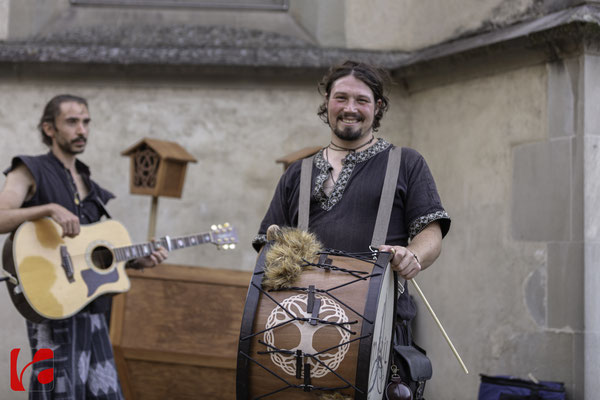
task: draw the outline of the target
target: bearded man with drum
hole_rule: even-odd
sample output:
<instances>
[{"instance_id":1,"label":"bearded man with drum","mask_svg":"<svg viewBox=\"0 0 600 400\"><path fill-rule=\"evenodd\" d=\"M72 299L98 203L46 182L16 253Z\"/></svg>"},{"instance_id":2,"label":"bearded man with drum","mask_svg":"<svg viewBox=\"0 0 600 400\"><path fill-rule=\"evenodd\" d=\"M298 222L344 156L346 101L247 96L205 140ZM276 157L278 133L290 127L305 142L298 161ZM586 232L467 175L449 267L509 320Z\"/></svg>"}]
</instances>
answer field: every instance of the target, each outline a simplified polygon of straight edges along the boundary
<instances>
[{"instance_id":1,"label":"bearded man with drum","mask_svg":"<svg viewBox=\"0 0 600 400\"><path fill-rule=\"evenodd\" d=\"M319 117L330 127L330 144L322 149L314 156L311 180L308 230L316 235L325 247L350 252L368 252L375 225L389 153L393 146L384 139L374 136L389 105L384 86L390 79L386 72L365 63L348 61L331 69L318 86L325 99L318 112ZM380 250L395 253L389 264L403 279L411 279L437 259L441 251L441 243L450 226L450 218L442 206L432 175L423 157L415 150L404 147L401 151L401 160L386 239ZM267 228L272 225L294 227L298 226L301 161L297 161L289 167L281 178L253 245L258 251L266 242ZM416 309L412 299L405 290L398 300L397 314L398 318L396 333L398 343L410 344L409 321L416 315Z\"/></svg>"}]
</instances>

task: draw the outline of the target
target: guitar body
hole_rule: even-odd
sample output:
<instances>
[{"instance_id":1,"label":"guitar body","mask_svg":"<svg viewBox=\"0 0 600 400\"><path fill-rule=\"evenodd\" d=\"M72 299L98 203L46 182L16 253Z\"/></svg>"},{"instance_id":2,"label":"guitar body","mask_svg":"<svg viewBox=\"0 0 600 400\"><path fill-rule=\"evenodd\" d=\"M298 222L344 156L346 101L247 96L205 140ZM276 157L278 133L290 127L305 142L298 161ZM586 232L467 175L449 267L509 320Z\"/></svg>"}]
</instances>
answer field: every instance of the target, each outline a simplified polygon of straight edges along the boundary
<instances>
[{"instance_id":1,"label":"guitar body","mask_svg":"<svg viewBox=\"0 0 600 400\"><path fill-rule=\"evenodd\" d=\"M114 220L108 220L88 225L82 225L80 232L75 238L61 237L62 228L49 218L24 223L16 231L12 240L8 239L3 250L3 267L17 278L19 285L8 282L9 294L16 307L23 316L32 321L39 322L48 319L63 319L74 315L95 299L103 294L124 292L130 289L130 282L125 272L125 262L117 262L111 249L132 244L129 234L122 224Z\"/></svg>"}]
</instances>

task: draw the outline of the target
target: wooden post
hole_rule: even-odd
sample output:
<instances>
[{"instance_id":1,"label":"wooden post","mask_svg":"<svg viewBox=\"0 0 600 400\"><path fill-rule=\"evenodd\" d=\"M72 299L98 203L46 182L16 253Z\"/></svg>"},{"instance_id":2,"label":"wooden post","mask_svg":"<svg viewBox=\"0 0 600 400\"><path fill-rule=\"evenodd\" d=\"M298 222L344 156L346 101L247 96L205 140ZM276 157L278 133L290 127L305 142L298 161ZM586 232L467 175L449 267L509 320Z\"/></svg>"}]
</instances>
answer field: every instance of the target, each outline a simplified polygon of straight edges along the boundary
<instances>
[{"instance_id":1,"label":"wooden post","mask_svg":"<svg viewBox=\"0 0 600 400\"><path fill-rule=\"evenodd\" d=\"M151 206L149 223L148 236L148 241L152 241L155 237L156 229L156 222L158 206L158 196L152 196L152 201Z\"/></svg>"}]
</instances>

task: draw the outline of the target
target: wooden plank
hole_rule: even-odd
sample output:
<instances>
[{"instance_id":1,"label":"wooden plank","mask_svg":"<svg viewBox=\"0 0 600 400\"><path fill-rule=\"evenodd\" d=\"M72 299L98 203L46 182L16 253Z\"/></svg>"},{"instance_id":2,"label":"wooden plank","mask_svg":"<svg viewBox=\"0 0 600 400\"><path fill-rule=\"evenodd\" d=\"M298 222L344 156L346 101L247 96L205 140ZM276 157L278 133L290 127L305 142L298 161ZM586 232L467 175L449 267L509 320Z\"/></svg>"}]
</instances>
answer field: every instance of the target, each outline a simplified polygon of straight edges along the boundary
<instances>
[{"instance_id":1,"label":"wooden plank","mask_svg":"<svg viewBox=\"0 0 600 400\"><path fill-rule=\"evenodd\" d=\"M206 368L188 365L178 365L134 360L129 362L131 373L130 375L136 398L146 400L163 400L167 399L190 400L208 399L213 400L235 400L235 371L231 370L214 368Z\"/></svg>"},{"instance_id":2,"label":"wooden plank","mask_svg":"<svg viewBox=\"0 0 600 400\"><path fill-rule=\"evenodd\" d=\"M135 400L136 398L134 393L129 375L128 367L126 359L121 348L117 346L113 346L113 350L115 362L116 365L123 394L126 400Z\"/></svg>"},{"instance_id":3,"label":"wooden plank","mask_svg":"<svg viewBox=\"0 0 600 400\"><path fill-rule=\"evenodd\" d=\"M126 297L126 293L116 295L112 297L112 306L110 326L110 336L111 342L114 346L118 346L121 342L122 335L123 329L123 319L125 311Z\"/></svg>"},{"instance_id":4,"label":"wooden plank","mask_svg":"<svg viewBox=\"0 0 600 400\"><path fill-rule=\"evenodd\" d=\"M237 348L242 312L247 292L246 288L207 284L203 282L190 282L150 279L134 280L127 298L127 305L124 317L123 337L120 342L122 346L197 354L234 357Z\"/></svg>"},{"instance_id":5,"label":"wooden plank","mask_svg":"<svg viewBox=\"0 0 600 400\"><path fill-rule=\"evenodd\" d=\"M216 269L201 266L195 267L163 263L156 267L142 270L127 270L128 275L132 278L147 279L174 280L189 282L200 282L209 283L217 285L232 286L247 288L251 279L252 275L251 271Z\"/></svg>"},{"instance_id":6,"label":"wooden plank","mask_svg":"<svg viewBox=\"0 0 600 400\"><path fill-rule=\"evenodd\" d=\"M197 355L186 353L180 353L169 351L161 351L133 348L123 348L120 349L125 359L129 360L150 361L174 364L195 365L193 366L235 370L236 368L236 357L226 357Z\"/></svg>"}]
</instances>

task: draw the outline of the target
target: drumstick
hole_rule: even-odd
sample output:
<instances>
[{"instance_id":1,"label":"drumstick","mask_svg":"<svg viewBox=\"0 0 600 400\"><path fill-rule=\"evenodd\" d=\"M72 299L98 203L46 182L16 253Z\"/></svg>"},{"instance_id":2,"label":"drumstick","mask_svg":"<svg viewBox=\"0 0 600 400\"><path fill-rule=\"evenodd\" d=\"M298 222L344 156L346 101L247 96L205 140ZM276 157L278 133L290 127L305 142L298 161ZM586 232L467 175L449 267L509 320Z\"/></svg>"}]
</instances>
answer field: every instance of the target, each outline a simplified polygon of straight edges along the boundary
<instances>
[{"instance_id":1,"label":"drumstick","mask_svg":"<svg viewBox=\"0 0 600 400\"><path fill-rule=\"evenodd\" d=\"M414 278L410 280L414 286L436 323L439 328L452 351L458 361L466 374L469 373L464 363L453 344L435 313L433 309L427 300Z\"/></svg>"}]
</instances>

